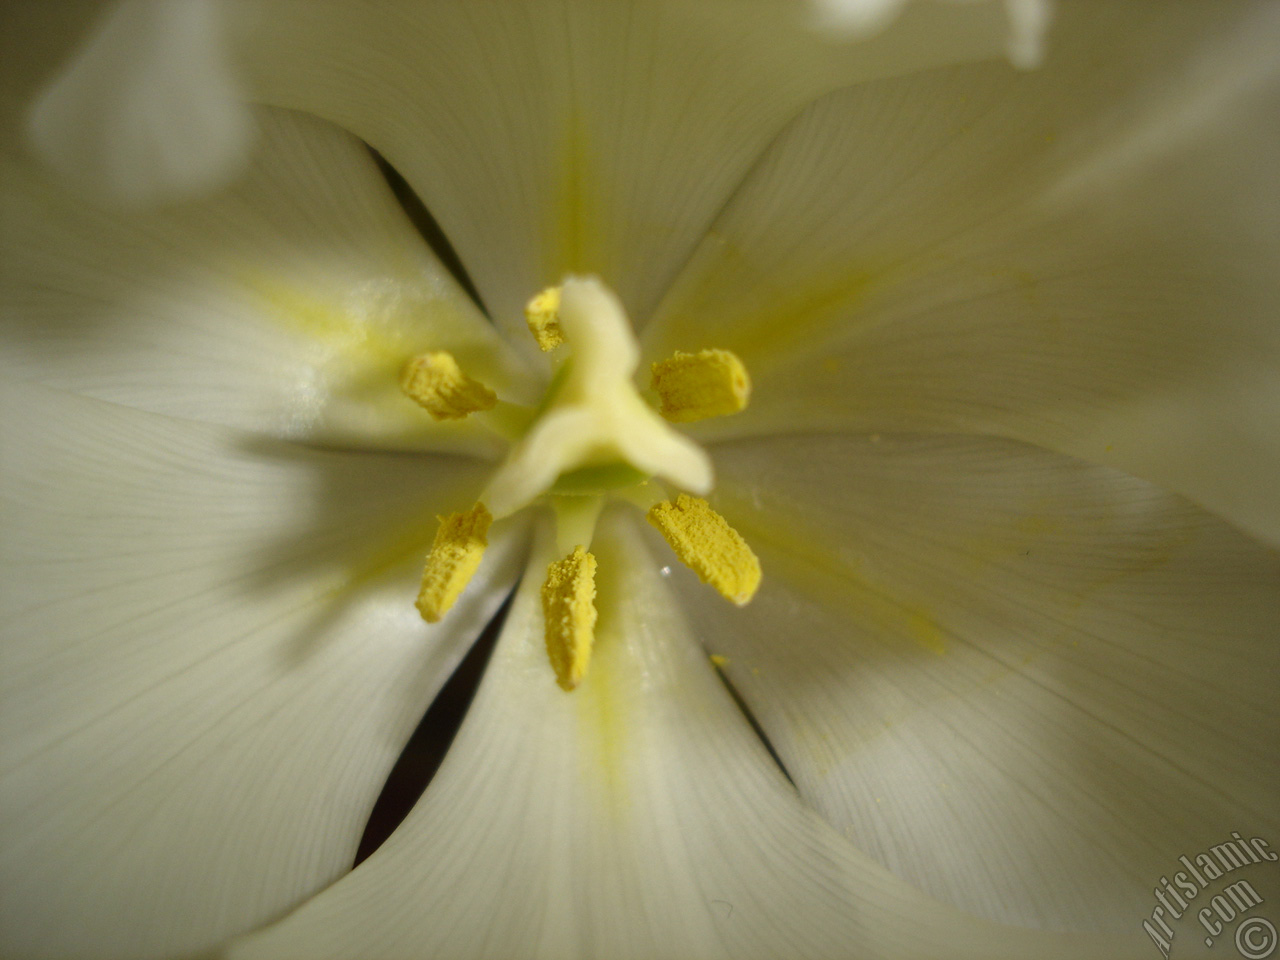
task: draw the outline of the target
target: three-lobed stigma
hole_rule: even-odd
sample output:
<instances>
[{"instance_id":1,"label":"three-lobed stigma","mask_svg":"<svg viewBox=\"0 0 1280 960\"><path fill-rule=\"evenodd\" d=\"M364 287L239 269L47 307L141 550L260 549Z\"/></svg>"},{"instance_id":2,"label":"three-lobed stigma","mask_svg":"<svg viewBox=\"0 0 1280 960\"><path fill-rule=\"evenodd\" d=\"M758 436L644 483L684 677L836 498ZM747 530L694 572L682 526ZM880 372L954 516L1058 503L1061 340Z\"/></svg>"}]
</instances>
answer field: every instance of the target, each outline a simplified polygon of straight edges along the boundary
<instances>
[{"instance_id":1,"label":"three-lobed stigma","mask_svg":"<svg viewBox=\"0 0 1280 960\"><path fill-rule=\"evenodd\" d=\"M437 622L457 600L482 561L490 525L534 503L554 506L559 547L570 552L549 565L542 592L546 650L558 684L569 692L586 677L595 637L596 558L589 550L596 520L607 500L648 507L647 520L660 531L678 558L733 603L748 603L761 583L760 563L740 535L703 498L686 493L655 503L664 484L700 495L712 487L711 461L699 446L669 425L740 412L748 402L751 383L741 360L724 349L680 353L652 365L652 389L661 408L656 411L643 400L633 381L640 350L619 300L595 278L570 278L560 287L547 288L528 302L525 321L542 351L561 347L545 397L535 410L520 410L464 373L450 354L440 351L423 354L407 363L401 380L404 392L437 419L460 419L476 413L490 419L505 412L521 425L507 456L470 510L443 517L426 563L417 607L426 621Z\"/></svg>"}]
</instances>

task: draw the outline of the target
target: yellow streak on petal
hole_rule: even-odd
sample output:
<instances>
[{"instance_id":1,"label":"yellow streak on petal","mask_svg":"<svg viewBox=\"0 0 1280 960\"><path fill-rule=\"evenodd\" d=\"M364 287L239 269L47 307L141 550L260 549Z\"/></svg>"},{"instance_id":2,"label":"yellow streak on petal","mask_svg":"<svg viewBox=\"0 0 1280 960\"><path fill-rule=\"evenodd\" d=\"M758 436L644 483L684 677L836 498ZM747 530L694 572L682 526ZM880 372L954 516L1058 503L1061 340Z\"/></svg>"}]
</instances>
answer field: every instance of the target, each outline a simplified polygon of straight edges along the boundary
<instances>
[{"instance_id":1,"label":"yellow streak on petal","mask_svg":"<svg viewBox=\"0 0 1280 960\"><path fill-rule=\"evenodd\" d=\"M592 145L593 138L581 114L575 111L567 115L559 135L557 182L553 188L553 218L549 218L542 248L544 252L543 275L554 278L568 274L616 274L604 258L611 248L609 224L617 225L608 214L612 205L600 173L604 159Z\"/></svg>"},{"instance_id":2,"label":"yellow streak on petal","mask_svg":"<svg viewBox=\"0 0 1280 960\"><path fill-rule=\"evenodd\" d=\"M420 591L416 605L426 622L437 622L447 613L465 588L481 562L487 543L487 533L493 518L483 503L477 503L470 511L450 514L439 518L440 522L432 548L426 562Z\"/></svg>"},{"instance_id":3,"label":"yellow streak on petal","mask_svg":"<svg viewBox=\"0 0 1280 960\"><path fill-rule=\"evenodd\" d=\"M559 322L559 314L561 299L560 287L549 287L530 299L525 308L526 323L541 351L547 352L564 342L563 332Z\"/></svg>"},{"instance_id":4,"label":"yellow streak on petal","mask_svg":"<svg viewBox=\"0 0 1280 960\"><path fill-rule=\"evenodd\" d=\"M750 392L750 380L744 365L736 355L726 350L709 349L693 354L676 351L672 357L651 365L652 387L660 399L660 414L669 421L681 423L737 413L746 408Z\"/></svg>"},{"instance_id":5,"label":"yellow streak on petal","mask_svg":"<svg viewBox=\"0 0 1280 960\"><path fill-rule=\"evenodd\" d=\"M687 278L671 291L663 303L677 304L678 316L696 316L712 341L746 359L758 380L778 366L794 362L796 345L825 345L865 320L859 309L876 289L894 288L910 282L912 276L889 260L870 262L853 269L845 260L835 267L815 268L779 284L761 283L762 261L722 235L712 232L685 273ZM645 330L645 349L653 356L679 349L686 327L664 311ZM752 294L749 300L726 298L723 284L727 276Z\"/></svg>"},{"instance_id":6,"label":"yellow streak on petal","mask_svg":"<svg viewBox=\"0 0 1280 960\"><path fill-rule=\"evenodd\" d=\"M550 563L541 594L544 612L546 649L559 686L566 691L573 691L585 676L590 660L597 614L594 601L596 595L595 578L597 563L594 555L577 546L565 559Z\"/></svg>"},{"instance_id":7,"label":"yellow streak on petal","mask_svg":"<svg viewBox=\"0 0 1280 960\"><path fill-rule=\"evenodd\" d=\"M844 555L825 546L830 540L798 516L779 510L755 511L750 500L723 490L719 493L722 503L734 505L744 530L754 543L769 551L771 574L788 583L792 588L832 609L844 611L858 622L871 623L879 643L902 638L936 655L947 653L947 640L936 614L921 597L903 595L894 585L876 578L861 559Z\"/></svg>"},{"instance_id":8,"label":"yellow streak on petal","mask_svg":"<svg viewBox=\"0 0 1280 960\"><path fill-rule=\"evenodd\" d=\"M461 369L452 355L443 351L435 351L418 356L407 363L401 375L401 386L404 393L428 411L436 421L463 419L474 412L490 410L495 406L497 398L494 392L466 375Z\"/></svg>"},{"instance_id":9,"label":"yellow streak on petal","mask_svg":"<svg viewBox=\"0 0 1280 960\"><path fill-rule=\"evenodd\" d=\"M341 358L349 364L358 363L362 366L382 368L385 364L393 371L404 355L414 348L405 344L405 338L400 330L368 323L366 315L369 304L364 304L366 310L349 310L336 298L330 299L316 296L285 281L257 271L245 271L236 278L253 293L262 298L270 309L268 315L286 329L323 344L327 353Z\"/></svg>"},{"instance_id":10,"label":"yellow streak on petal","mask_svg":"<svg viewBox=\"0 0 1280 960\"><path fill-rule=\"evenodd\" d=\"M758 559L740 535L702 499L680 494L675 502L665 501L654 505L647 514L648 522L660 531L678 558L695 572L703 582L711 584L722 596L741 607L751 600L759 586L762 574Z\"/></svg>"}]
</instances>

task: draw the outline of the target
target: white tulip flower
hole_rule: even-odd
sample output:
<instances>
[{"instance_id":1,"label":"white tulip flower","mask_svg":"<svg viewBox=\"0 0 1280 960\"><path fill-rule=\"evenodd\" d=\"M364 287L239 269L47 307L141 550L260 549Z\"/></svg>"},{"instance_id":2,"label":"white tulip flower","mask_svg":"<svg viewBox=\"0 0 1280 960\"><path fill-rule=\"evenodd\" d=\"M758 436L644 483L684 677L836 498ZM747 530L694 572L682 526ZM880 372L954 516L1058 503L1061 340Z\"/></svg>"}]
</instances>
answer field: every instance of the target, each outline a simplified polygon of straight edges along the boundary
<instances>
[{"instance_id":1,"label":"white tulip flower","mask_svg":"<svg viewBox=\"0 0 1280 960\"><path fill-rule=\"evenodd\" d=\"M4 8L0 254L0 953L13 958L637 958L1074 958L1226 955L1199 911L1229 878L1211 878L1169 911L1182 862L1237 835L1280 845L1280 174L1280 3L1263 0L898 1L894 0L126 0L103 8L15 1ZM438 772L387 842L352 870L363 829L408 738L487 624L506 615L483 678ZM1280 897L1274 864L1259 856L1238 869L1262 894L1258 918ZM409 215L401 175L456 253Z\"/></svg>"}]
</instances>

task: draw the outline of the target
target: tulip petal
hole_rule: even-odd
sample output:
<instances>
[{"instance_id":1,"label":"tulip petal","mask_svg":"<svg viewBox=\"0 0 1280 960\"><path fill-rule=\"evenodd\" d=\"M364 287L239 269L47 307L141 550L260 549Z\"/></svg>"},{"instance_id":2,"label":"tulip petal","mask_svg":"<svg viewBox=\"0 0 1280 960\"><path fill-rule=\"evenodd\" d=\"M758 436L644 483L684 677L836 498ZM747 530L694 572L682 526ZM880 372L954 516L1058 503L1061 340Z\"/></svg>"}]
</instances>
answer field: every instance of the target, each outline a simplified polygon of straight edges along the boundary
<instances>
[{"instance_id":1,"label":"tulip petal","mask_svg":"<svg viewBox=\"0 0 1280 960\"><path fill-rule=\"evenodd\" d=\"M536 576L526 576L475 702L446 760L420 803L385 846L349 876L275 926L232 947L235 958L432 957L663 958L1117 956L1125 952L1119 937L1103 945L995 927L931 902L855 852L800 802L750 730L681 621L633 518L607 514L595 540L599 616L590 673L571 695L557 688L545 653ZM554 556L548 536L530 569Z\"/></svg>"},{"instance_id":2,"label":"tulip petal","mask_svg":"<svg viewBox=\"0 0 1280 960\"><path fill-rule=\"evenodd\" d=\"M1018 67L1029 68L1039 65L1043 52L1043 36L1052 18L1054 0L1002 0L1009 23L1009 33L1006 48L1009 61ZM834 32L862 35L879 31L894 20L911 0L811 0L819 26ZM976 2L976 0L958 0L958 2Z\"/></svg>"},{"instance_id":3,"label":"tulip petal","mask_svg":"<svg viewBox=\"0 0 1280 960\"><path fill-rule=\"evenodd\" d=\"M456 450L493 455L503 446L473 423L437 424L399 391L403 363L426 349L450 350L471 375L503 393L505 399L532 400L498 337L416 234L361 143L324 122L283 111L262 111L262 140L254 167L231 189L205 201L153 213L103 212L49 183L28 163L6 156L0 253L5 265L0 364L14 376L156 412L252 429L269 435L335 445Z\"/></svg>"},{"instance_id":4,"label":"tulip petal","mask_svg":"<svg viewBox=\"0 0 1280 960\"><path fill-rule=\"evenodd\" d=\"M528 298L569 273L596 274L619 293L631 318L642 323L725 199L782 124L816 96L845 83L1000 54L1006 30L1002 13L988 4L916 4L887 31L861 42L839 43L814 28L803 5L791 2L723 2L428 4L252 1L244 4L240 46L259 99L312 112L350 129L386 156L422 196L454 244L495 320L533 353L521 311Z\"/></svg>"},{"instance_id":5,"label":"tulip petal","mask_svg":"<svg viewBox=\"0 0 1280 960\"><path fill-rule=\"evenodd\" d=\"M716 447L717 507L758 553L766 576L750 608L728 611L682 570L673 576L709 651L727 658L726 669L805 796L831 824L890 869L940 898L994 919L1064 929L1131 929L1151 914L1158 879L1181 869L1177 860L1230 839L1233 829L1272 839L1280 835L1275 800L1280 787L1274 683L1280 662L1280 557L1179 497L1112 470L1002 439L888 434L882 438L819 436L737 442ZM1198 942L1193 913L1184 936Z\"/></svg>"},{"instance_id":6,"label":"tulip petal","mask_svg":"<svg viewBox=\"0 0 1280 960\"><path fill-rule=\"evenodd\" d=\"M101 15L82 46L37 97L30 114L28 132L37 154L55 171L94 200L122 206L141 206L199 195L226 183L245 167L255 134L251 109L243 99L228 53L219 0L120 0Z\"/></svg>"},{"instance_id":7,"label":"tulip petal","mask_svg":"<svg viewBox=\"0 0 1280 960\"><path fill-rule=\"evenodd\" d=\"M825 99L788 131L722 215L648 331L647 359L706 342L738 353L752 373L754 397L748 412L694 432L703 437L830 429L971 432L1004 435L1110 465L1168 486L1256 534L1280 542L1280 327L1275 323L1280 283L1280 7L1215 1L1161 4L1062 3L1044 68L1022 75L1000 65L962 67L867 86Z\"/></svg>"},{"instance_id":8,"label":"tulip petal","mask_svg":"<svg viewBox=\"0 0 1280 960\"><path fill-rule=\"evenodd\" d=\"M422 564L434 531L433 510L466 500L480 480L475 461L314 451L222 428L176 420L26 384L4 386L0 507L3 513L0 691L4 718L0 765L0 953L31 958L185 956L273 918L348 870L381 784L430 701L515 579L516 530L495 539L471 587L443 624L425 626L412 605Z\"/></svg>"}]
</instances>

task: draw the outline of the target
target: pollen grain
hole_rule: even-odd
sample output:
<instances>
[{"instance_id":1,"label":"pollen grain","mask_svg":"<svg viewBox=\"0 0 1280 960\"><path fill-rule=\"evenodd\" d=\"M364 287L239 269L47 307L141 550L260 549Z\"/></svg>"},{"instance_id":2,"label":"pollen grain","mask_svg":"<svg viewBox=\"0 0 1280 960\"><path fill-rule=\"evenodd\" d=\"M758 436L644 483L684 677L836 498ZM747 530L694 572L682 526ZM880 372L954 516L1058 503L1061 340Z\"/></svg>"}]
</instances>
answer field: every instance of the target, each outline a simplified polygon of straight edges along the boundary
<instances>
[{"instance_id":1,"label":"pollen grain","mask_svg":"<svg viewBox=\"0 0 1280 960\"><path fill-rule=\"evenodd\" d=\"M585 676L591 656L597 613L594 602L596 593L595 578L597 563L594 555L577 546L565 559L550 563L541 593L545 622L545 640L547 652L559 686L566 691L574 690Z\"/></svg>"},{"instance_id":2,"label":"pollen grain","mask_svg":"<svg viewBox=\"0 0 1280 960\"><path fill-rule=\"evenodd\" d=\"M761 569L758 559L742 537L703 499L680 494L675 502L665 501L655 504L647 513L648 522L659 530L680 561L694 571L704 583L708 583L727 599L741 607L752 599L761 581Z\"/></svg>"},{"instance_id":3,"label":"pollen grain","mask_svg":"<svg viewBox=\"0 0 1280 960\"><path fill-rule=\"evenodd\" d=\"M471 413L493 409L497 400L495 393L465 374L451 354L440 350L418 356L407 363L401 375L401 386L404 393L427 410L436 421L463 419Z\"/></svg>"},{"instance_id":4,"label":"pollen grain","mask_svg":"<svg viewBox=\"0 0 1280 960\"><path fill-rule=\"evenodd\" d=\"M549 287L529 300L525 309L526 323L541 351L548 352L564 342L564 336L559 321L559 313L561 301L561 292L559 287Z\"/></svg>"},{"instance_id":5,"label":"pollen grain","mask_svg":"<svg viewBox=\"0 0 1280 960\"><path fill-rule=\"evenodd\" d=\"M682 423L738 413L746 407L750 393L750 381L746 368L736 355L726 350L708 349L693 353L676 352L671 358L652 364L652 387L660 401L660 414L670 422Z\"/></svg>"},{"instance_id":6,"label":"pollen grain","mask_svg":"<svg viewBox=\"0 0 1280 960\"><path fill-rule=\"evenodd\" d=\"M426 622L438 622L453 605L465 588L479 566L487 545L487 533L493 518L483 503L477 503L471 510L442 517L423 574L421 587L416 606Z\"/></svg>"}]
</instances>

